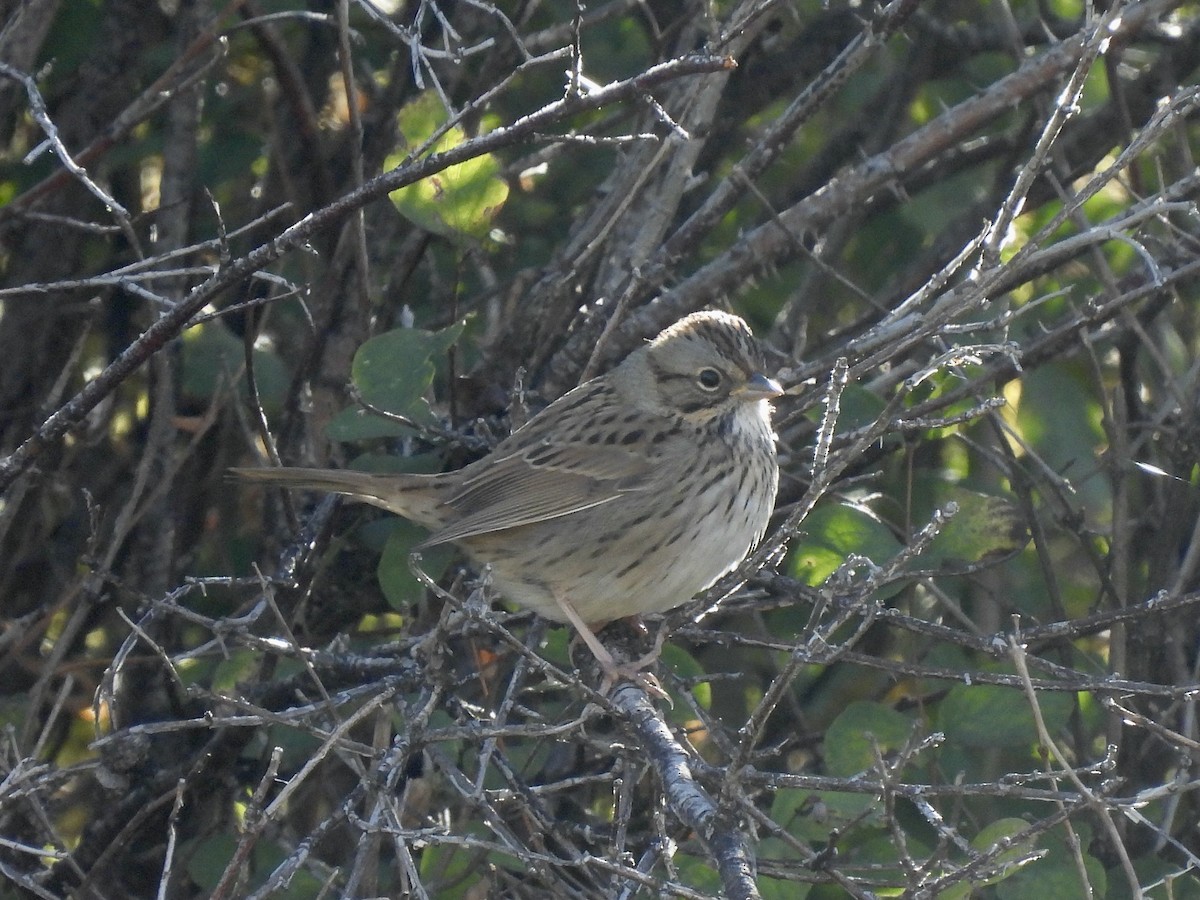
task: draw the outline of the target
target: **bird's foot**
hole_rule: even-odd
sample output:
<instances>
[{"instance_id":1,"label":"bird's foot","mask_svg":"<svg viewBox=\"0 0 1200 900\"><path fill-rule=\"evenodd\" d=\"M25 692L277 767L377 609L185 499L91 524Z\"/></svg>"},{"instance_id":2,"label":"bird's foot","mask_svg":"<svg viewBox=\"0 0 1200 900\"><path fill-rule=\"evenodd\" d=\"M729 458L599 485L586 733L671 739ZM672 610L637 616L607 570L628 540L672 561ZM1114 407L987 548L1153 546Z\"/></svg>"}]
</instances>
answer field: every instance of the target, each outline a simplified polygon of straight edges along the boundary
<instances>
[{"instance_id":1,"label":"bird's foot","mask_svg":"<svg viewBox=\"0 0 1200 900\"><path fill-rule=\"evenodd\" d=\"M591 652L599 665L603 674L600 692L606 695L620 681L632 681L654 697L669 701L669 696L655 675L644 670L655 663L659 657L665 634L662 628L656 638L654 648L639 659L631 662L618 663L611 653L600 641L590 626L584 622L572 605L562 598L558 598L558 603L568 621L573 625L578 635Z\"/></svg>"}]
</instances>

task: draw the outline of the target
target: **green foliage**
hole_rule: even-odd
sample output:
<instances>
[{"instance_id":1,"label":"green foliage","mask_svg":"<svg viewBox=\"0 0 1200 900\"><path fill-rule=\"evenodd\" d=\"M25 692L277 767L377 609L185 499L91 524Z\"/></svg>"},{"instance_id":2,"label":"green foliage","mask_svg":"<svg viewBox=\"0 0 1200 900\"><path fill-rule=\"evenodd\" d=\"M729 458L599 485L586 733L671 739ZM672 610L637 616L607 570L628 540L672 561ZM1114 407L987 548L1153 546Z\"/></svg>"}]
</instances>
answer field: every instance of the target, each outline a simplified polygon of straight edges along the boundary
<instances>
[{"instance_id":1,"label":"green foliage","mask_svg":"<svg viewBox=\"0 0 1200 900\"><path fill-rule=\"evenodd\" d=\"M430 424L436 419L425 396L435 377L434 360L441 357L461 336L465 323L460 322L436 333L413 328L397 329L377 336L364 343L355 354L352 369L353 382L365 401L381 409L402 415L419 424ZM335 440L352 441L412 434L410 428L357 407L350 407L333 419L328 427L329 436Z\"/></svg>"},{"instance_id":2,"label":"green foliage","mask_svg":"<svg viewBox=\"0 0 1200 900\"><path fill-rule=\"evenodd\" d=\"M1032 710L1026 697L1020 690L994 685L958 685L951 689L939 708L939 727L953 743L975 748L1030 746L1038 741ZM1065 726L1074 708L1074 699L1070 694L1039 694L1038 703L1043 717L1052 733Z\"/></svg>"},{"instance_id":3,"label":"green foliage","mask_svg":"<svg viewBox=\"0 0 1200 900\"><path fill-rule=\"evenodd\" d=\"M188 875L204 890L211 891L218 885L238 846L239 836L235 834L219 834L202 840L190 857L187 866ZM279 845L269 841L255 841L251 851L250 871L256 873L249 883L242 886L245 892L261 886L266 879L287 856L287 852ZM323 881L311 873L302 869L294 875L289 885L272 895L286 900L309 900L319 895Z\"/></svg>"},{"instance_id":4,"label":"green foliage","mask_svg":"<svg viewBox=\"0 0 1200 900\"><path fill-rule=\"evenodd\" d=\"M921 498L921 504L932 501L943 511L952 503L956 510L928 547L917 559L915 564L920 570L950 571L1007 557L1023 548L1030 538L1020 508L1009 498L987 495L949 484L937 483Z\"/></svg>"},{"instance_id":5,"label":"green foliage","mask_svg":"<svg viewBox=\"0 0 1200 900\"><path fill-rule=\"evenodd\" d=\"M191 328L183 335L180 374L180 390L185 396L200 400L213 400L219 392L237 384L245 395L244 369L245 357L243 340L231 332L223 322L211 321ZM277 355L266 349L255 347L253 354L256 381L260 400L268 413L278 408L288 385L287 372Z\"/></svg>"},{"instance_id":6,"label":"green foliage","mask_svg":"<svg viewBox=\"0 0 1200 900\"><path fill-rule=\"evenodd\" d=\"M444 237L481 239L489 232L494 218L508 197L508 185L499 177L500 167L493 155L485 154L453 166L391 193L390 198L398 211L419 226ZM398 117L398 127L408 146L388 156L384 169L396 168L407 161L410 151L428 140L446 121L445 109L435 93L427 92L401 110ZM437 139L430 153L443 153L461 144L467 137L460 127L451 126Z\"/></svg>"},{"instance_id":7,"label":"green foliage","mask_svg":"<svg viewBox=\"0 0 1200 900\"><path fill-rule=\"evenodd\" d=\"M978 885L992 885L1012 876L1031 861L1030 856L1035 856L1032 839L1019 837L1030 829L1028 823L1021 819L1007 818L988 823L970 842L971 849L981 854L988 853L1002 842L1009 844L1009 848L999 853L988 868L1000 868L1000 874L979 881ZM971 895L973 888L966 884L957 884L940 893L939 897L948 900L964 900Z\"/></svg>"},{"instance_id":8,"label":"green foliage","mask_svg":"<svg viewBox=\"0 0 1200 900\"><path fill-rule=\"evenodd\" d=\"M41 63L53 62L59 76L75 72L77 68L86 58L93 46L97 30L102 20L102 4L96 0L75 0L63 4L61 13L54 18L52 27L43 46Z\"/></svg>"},{"instance_id":9,"label":"green foliage","mask_svg":"<svg viewBox=\"0 0 1200 900\"><path fill-rule=\"evenodd\" d=\"M385 411L398 413L419 424L430 424L436 419L425 397L435 377L434 360L442 357L460 338L466 323L461 322L435 333L412 328L389 331L364 343L355 354L352 369L353 382L365 401ZM424 588L413 576L410 566L413 552L420 552L420 569L436 581L446 569L456 554L452 546L443 545L418 550L418 545L430 536L425 529L398 518L387 523L377 570L378 581L392 609L403 612L421 597ZM349 407L332 420L327 428L331 438L344 441L411 435L413 429L358 407ZM356 465L369 471L434 471L436 464L433 460L402 460L364 456Z\"/></svg>"},{"instance_id":10,"label":"green foliage","mask_svg":"<svg viewBox=\"0 0 1200 900\"><path fill-rule=\"evenodd\" d=\"M452 546L442 545L418 550L418 545L429 536L428 531L403 519L396 518L388 521L388 535L381 554L377 571L379 582L390 605L397 611L405 612L423 596L424 588L414 577L410 568L410 561L414 552L420 553L416 563L423 572L435 581L439 580L454 557L455 552Z\"/></svg>"},{"instance_id":11,"label":"green foliage","mask_svg":"<svg viewBox=\"0 0 1200 900\"><path fill-rule=\"evenodd\" d=\"M851 554L869 559L877 565L881 565L897 553L901 546L887 526L862 506L828 503L820 505L805 519L803 526L805 537L792 554L791 567L794 577L814 586L822 583L840 567Z\"/></svg>"},{"instance_id":12,"label":"green foliage","mask_svg":"<svg viewBox=\"0 0 1200 900\"><path fill-rule=\"evenodd\" d=\"M1143 887L1143 896L1152 900L1197 900L1200 896L1200 877L1194 870L1181 873L1177 867L1162 859L1141 858L1134 861L1134 869L1138 878L1139 885ZM1121 870L1110 870L1108 874L1108 891L1107 900L1129 900L1133 895L1127 878Z\"/></svg>"},{"instance_id":13,"label":"green foliage","mask_svg":"<svg viewBox=\"0 0 1200 900\"><path fill-rule=\"evenodd\" d=\"M718 873L712 865L695 857L689 856L678 861L678 869L681 881L697 892L709 896L715 896L720 890L721 883Z\"/></svg>"},{"instance_id":14,"label":"green foliage","mask_svg":"<svg viewBox=\"0 0 1200 900\"><path fill-rule=\"evenodd\" d=\"M1111 497L1103 479L1098 477L1095 464L1097 449L1103 447L1106 439L1100 424L1103 414L1084 372L1077 366L1069 364L1053 364L1030 373L1023 380L1017 412L1017 422L1021 434L1053 470L1067 475L1082 501L1099 514L1110 505Z\"/></svg>"},{"instance_id":15,"label":"green foliage","mask_svg":"<svg viewBox=\"0 0 1200 900\"><path fill-rule=\"evenodd\" d=\"M816 792L791 789L781 789L775 792L770 814L771 819L783 825L791 835L805 841L826 842L833 831L843 831L852 827L877 826L883 823L883 811L876 798L866 793L827 791Z\"/></svg>"},{"instance_id":16,"label":"green foliage","mask_svg":"<svg viewBox=\"0 0 1200 900\"><path fill-rule=\"evenodd\" d=\"M425 849L420 858L420 872L423 882L433 889L439 897L453 898L470 897L478 890L486 867L479 865L479 857L458 845L436 843ZM455 886L451 891L450 884Z\"/></svg>"},{"instance_id":17,"label":"green foliage","mask_svg":"<svg viewBox=\"0 0 1200 900\"><path fill-rule=\"evenodd\" d=\"M834 775L852 776L876 766L877 757L886 758L890 752L901 748L913 737L914 723L909 717L881 703L866 701L857 701L848 705L826 731L824 749L827 770Z\"/></svg>"},{"instance_id":18,"label":"green foliage","mask_svg":"<svg viewBox=\"0 0 1200 900\"><path fill-rule=\"evenodd\" d=\"M662 647L661 658L676 676L683 679L697 679L690 691L691 696L700 707L707 709L711 707L712 699L712 685L702 677L706 674L703 663L680 646L668 643ZM671 713L672 722L682 725L692 722L687 705L676 697Z\"/></svg>"},{"instance_id":19,"label":"green foliage","mask_svg":"<svg viewBox=\"0 0 1200 900\"><path fill-rule=\"evenodd\" d=\"M997 889L998 900L1021 900L1030 896L1032 892L1049 900L1072 900L1076 898L1103 897L1107 894L1108 876L1102 863L1087 852L1091 842L1092 830L1087 824L1075 824L1072 836L1059 829L1038 843L1047 850L1043 857L1028 864L1013 876L1000 884ZM1073 840L1079 842L1073 851L1067 844Z\"/></svg>"},{"instance_id":20,"label":"green foliage","mask_svg":"<svg viewBox=\"0 0 1200 900\"><path fill-rule=\"evenodd\" d=\"M846 386L840 393L836 426L837 431L843 433L857 429L868 427L876 422L887 406L880 396L860 385L852 383Z\"/></svg>"},{"instance_id":21,"label":"green foliage","mask_svg":"<svg viewBox=\"0 0 1200 900\"><path fill-rule=\"evenodd\" d=\"M800 882L793 880L778 879L767 876L762 879L759 884L761 896L766 900L803 900L808 897L812 887L811 883Z\"/></svg>"},{"instance_id":22,"label":"green foliage","mask_svg":"<svg viewBox=\"0 0 1200 900\"><path fill-rule=\"evenodd\" d=\"M672 611L657 672L675 703L647 699L704 792L757 856L766 898L916 895L934 883L952 900L1134 895L1119 854L1124 850L1149 898L1200 898L1197 796L1187 777L1196 643L1198 302L1195 209L1197 9L1135 2L1092 34L1105 9L1070 0L865 7L808 0L749 8L732 0L635 6L420 4L389 9L387 23L356 6L343 36L335 17L269 0L245 23L231 10L202 25L174 7L65 0L18 5L4 62L31 74L66 149L132 216L121 222L64 167L15 79L0 100L0 477L16 476L0 490L0 863L23 882L0 895L201 896L213 892L243 836L254 844L237 896L261 888L287 858L304 862L263 896L418 895L444 897L672 894L672 879L710 897L725 890L712 842L667 799L665 772L630 715L596 698L573 633L500 602L486 615L454 615L465 595L448 547L424 548L419 565L456 599L424 592L409 570L422 529L362 507L321 506L229 481L224 472L265 449L246 408L241 301L277 303L252 354L260 393L281 457L380 472L439 472L511 425L501 410L521 366L533 410L571 386L595 348L601 369L648 336L654 323L697 306L729 305L772 340L789 394L776 402L782 473L777 526L814 482L813 425L835 359L851 365L827 465L841 468L786 550L697 622ZM708 46L734 66L652 82L504 141L526 117ZM359 207L380 171L462 149L481 134L498 147ZM212 286L201 309L137 357L147 327L170 316L178 293ZM1011 671L1004 640L1026 635L1036 697L985 680ZM275 746L283 753L266 801L291 791L269 822L244 816ZM1034 707L1095 798L1083 804L1034 729ZM919 555L913 537L951 502L959 511ZM348 378L369 404L406 416L416 429L346 404ZM98 392L95 373L125 353L131 374ZM856 431L889 415L884 435L845 458ZM41 38L22 30L38 9L50 18L34 58L15 58ZM684 224L725 196L715 221L682 240ZM804 108L797 128L759 146L787 110ZM344 72L354 77L362 130L351 127ZM1061 90L1082 64L1084 90L1070 109ZM1112 224L1146 199L1155 215ZM176 396L150 389L165 366ZM1108 710L1111 695L1146 719ZM1047 78L1008 75L1044 63Z\"/></svg>"}]
</instances>

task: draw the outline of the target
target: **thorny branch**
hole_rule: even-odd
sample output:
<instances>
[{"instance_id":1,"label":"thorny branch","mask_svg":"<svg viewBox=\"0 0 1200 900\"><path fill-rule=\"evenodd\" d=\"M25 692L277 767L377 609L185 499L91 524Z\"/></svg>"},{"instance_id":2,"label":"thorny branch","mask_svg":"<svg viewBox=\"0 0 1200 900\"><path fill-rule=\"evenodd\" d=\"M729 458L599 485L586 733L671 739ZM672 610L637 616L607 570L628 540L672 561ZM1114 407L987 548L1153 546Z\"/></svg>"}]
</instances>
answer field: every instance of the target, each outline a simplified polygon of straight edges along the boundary
<instances>
[{"instance_id":1,"label":"thorny branch","mask_svg":"<svg viewBox=\"0 0 1200 900\"><path fill-rule=\"evenodd\" d=\"M101 49L140 82L105 100L103 127L80 127L66 91L115 89L120 78L68 77L8 61L14 27L0 33L1 72L29 115L0 121L15 156L3 171L0 402L0 675L19 718L0 751L0 872L30 895L277 896L284 892L438 895L757 897L769 881L835 885L852 897L989 890L1055 862L1086 891L1098 866L1134 894L1196 877L1199 658L1195 655L1197 402L1195 152L1200 21L1168 0L1122 3L1095 17L946 24L908 0L796 18L779 2L749 0L724 13L686 2L683 16L631 2L543 7L534 27L486 2L417 4L407 22L364 2L302 19L310 46L238 0L168 55L147 16L144 44L179 62L153 70L134 47ZM329 395L348 406L352 348L381 329L472 320L472 330L440 373L401 437L367 445L394 460L439 447L458 465L503 435L515 368L529 366L533 405L606 365L686 310L732 304L777 345L788 395L777 403L783 480L776 521L756 553L696 604L665 616L662 673L673 707L626 683L603 697L563 631L495 603L485 579L452 564L398 590L395 533L329 501L291 521L219 475L268 430L291 457L320 455ZM202 185L214 198L168 248L152 201L156 112L180 115L190 89L209 90L184 135L213 135L215 156L246 143L267 147L253 179ZM469 239L402 221L378 198L421 181L443 202L457 166L497 157L510 199ZM231 368L197 389L195 347L227 335L254 379L252 416ZM400 112L426 91L445 114L385 172ZM192 572L244 572L275 550L273 577L189 576ZM1003 521L971 518L976 496L1006 499ZM53 172L11 176L34 157ZM269 132L240 113L262 107Z\"/></svg>"}]
</instances>

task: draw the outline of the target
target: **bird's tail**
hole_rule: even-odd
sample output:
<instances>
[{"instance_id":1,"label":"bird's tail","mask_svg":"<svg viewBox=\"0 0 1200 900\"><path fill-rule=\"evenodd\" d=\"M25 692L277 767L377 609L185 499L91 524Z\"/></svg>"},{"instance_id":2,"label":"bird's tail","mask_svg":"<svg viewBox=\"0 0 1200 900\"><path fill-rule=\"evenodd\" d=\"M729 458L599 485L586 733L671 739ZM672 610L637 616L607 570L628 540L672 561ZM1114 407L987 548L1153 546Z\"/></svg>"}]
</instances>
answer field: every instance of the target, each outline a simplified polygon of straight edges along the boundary
<instances>
[{"instance_id":1,"label":"bird's tail","mask_svg":"<svg viewBox=\"0 0 1200 900\"><path fill-rule=\"evenodd\" d=\"M442 503L443 479L432 475L369 473L348 470L290 467L261 467L257 468L230 468L229 473L236 478L270 484L289 489L324 491L344 495L384 509L428 527L437 527L442 523L444 511L439 514L437 509Z\"/></svg>"}]
</instances>

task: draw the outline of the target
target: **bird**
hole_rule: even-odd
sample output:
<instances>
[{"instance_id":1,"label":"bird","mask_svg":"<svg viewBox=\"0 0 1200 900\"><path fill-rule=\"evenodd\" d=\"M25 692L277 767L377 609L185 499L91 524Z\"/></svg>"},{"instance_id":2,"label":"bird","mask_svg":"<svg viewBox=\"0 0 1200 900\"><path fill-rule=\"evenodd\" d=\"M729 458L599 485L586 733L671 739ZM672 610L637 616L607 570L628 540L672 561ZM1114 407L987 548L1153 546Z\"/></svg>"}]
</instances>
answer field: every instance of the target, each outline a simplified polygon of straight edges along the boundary
<instances>
[{"instance_id":1,"label":"bird","mask_svg":"<svg viewBox=\"0 0 1200 900\"><path fill-rule=\"evenodd\" d=\"M766 352L742 317L710 309L682 317L607 372L582 383L538 412L484 457L460 469L435 475L366 473L350 470L285 467L236 468L230 471L238 477L290 489L309 489L341 494L409 519L432 532L417 548L456 544L476 567L489 566L492 582L505 598L552 621L571 624L595 656L609 684L637 674L618 663L593 633L612 620L672 609L683 604L740 564L762 539L774 507L779 478L770 402L784 393L778 382L764 374Z\"/></svg>"}]
</instances>

